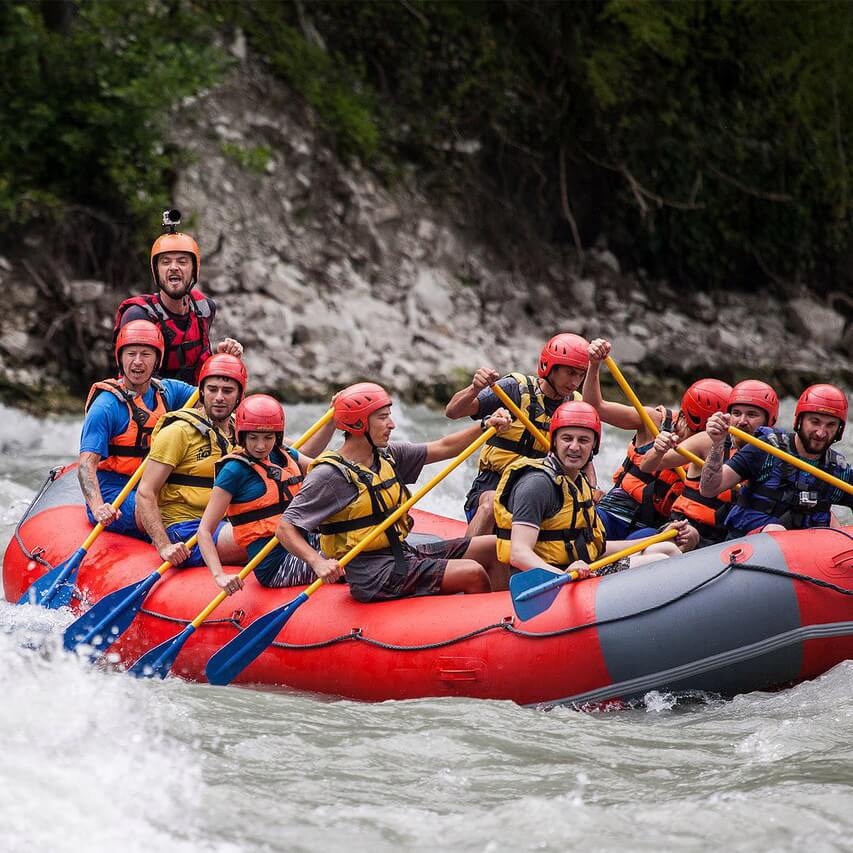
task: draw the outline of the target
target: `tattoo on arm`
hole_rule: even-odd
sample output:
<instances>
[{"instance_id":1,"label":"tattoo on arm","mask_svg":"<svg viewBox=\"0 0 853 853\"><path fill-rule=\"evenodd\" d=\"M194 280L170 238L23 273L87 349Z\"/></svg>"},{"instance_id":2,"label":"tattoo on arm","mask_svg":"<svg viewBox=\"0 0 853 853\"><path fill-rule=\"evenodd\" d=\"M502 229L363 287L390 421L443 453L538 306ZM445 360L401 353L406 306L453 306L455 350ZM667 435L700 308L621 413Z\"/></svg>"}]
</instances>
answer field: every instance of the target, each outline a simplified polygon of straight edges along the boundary
<instances>
[{"instance_id":1,"label":"tattoo on arm","mask_svg":"<svg viewBox=\"0 0 853 853\"><path fill-rule=\"evenodd\" d=\"M89 458L85 458L80 461L78 469L78 480L86 502L90 509L98 505L103 502L101 493L97 479L96 468L96 463Z\"/></svg>"},{"instance_id":2,"label":"tattoo on arm","mask_svg":"<svg viewBox=\"0 0 853 853\"><path fill-rule=\"evenodd\" d=\"M724 447L723 444L713 444L703 466L700 481L700 493L706 497L712 497L717 495L722 491L721 487L722 483L722 471Z\"/></svg>"}]
</instances>

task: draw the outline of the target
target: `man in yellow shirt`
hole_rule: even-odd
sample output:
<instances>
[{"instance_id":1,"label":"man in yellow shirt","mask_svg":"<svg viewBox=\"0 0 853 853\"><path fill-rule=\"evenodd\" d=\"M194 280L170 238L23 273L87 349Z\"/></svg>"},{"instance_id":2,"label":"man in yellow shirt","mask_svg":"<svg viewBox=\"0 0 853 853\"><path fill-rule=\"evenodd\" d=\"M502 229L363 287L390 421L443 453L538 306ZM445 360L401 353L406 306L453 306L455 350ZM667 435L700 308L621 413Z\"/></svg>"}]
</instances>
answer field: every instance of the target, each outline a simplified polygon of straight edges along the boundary
<instances>
[{"instance_id":1,"label":"man in yellow shirt","mask_svg":"<svg viewBox=\"0 0 853 853\"><path fill-rule=\"evenodd\" d=\"M168 413L162 418L153 434L146 468L138 487L136 509L137 523L148 533L162 560L186 567L204 565L198 545L190 550L183 543L196 532L213 487L216 462L232 450L234 437L231 417L245 391L248 375L242 361L233 355L218 354L205 361L199 376L200 407ZM222 523L216 530L214 539L223 564L245 563L247 557L245 550L234 541L230 525Z\"/></svg>"}]
</instances>

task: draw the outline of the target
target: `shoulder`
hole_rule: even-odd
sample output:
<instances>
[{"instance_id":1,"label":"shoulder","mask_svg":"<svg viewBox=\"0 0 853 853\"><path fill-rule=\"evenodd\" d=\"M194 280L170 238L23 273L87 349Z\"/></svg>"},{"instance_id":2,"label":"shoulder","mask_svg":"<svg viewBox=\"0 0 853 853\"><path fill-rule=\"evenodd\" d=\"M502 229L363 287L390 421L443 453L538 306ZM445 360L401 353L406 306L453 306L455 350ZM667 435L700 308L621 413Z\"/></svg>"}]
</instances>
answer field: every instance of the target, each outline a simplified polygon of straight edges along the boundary
<instances>
[{"instance_id":1,"label":"shoulder","mask_svg":"<svg viewBox=\"0 0 853 853\"><path fill-rule=\"evenodd\" d=\"M129 302L126 300L120 307L121 315L119 323L119 328L132 321L143 319L150 320L151 316L151 312L143 305L136 302ZM134 297L134 299L141 299L145 297Z\"/></svg>"}]
</instances>

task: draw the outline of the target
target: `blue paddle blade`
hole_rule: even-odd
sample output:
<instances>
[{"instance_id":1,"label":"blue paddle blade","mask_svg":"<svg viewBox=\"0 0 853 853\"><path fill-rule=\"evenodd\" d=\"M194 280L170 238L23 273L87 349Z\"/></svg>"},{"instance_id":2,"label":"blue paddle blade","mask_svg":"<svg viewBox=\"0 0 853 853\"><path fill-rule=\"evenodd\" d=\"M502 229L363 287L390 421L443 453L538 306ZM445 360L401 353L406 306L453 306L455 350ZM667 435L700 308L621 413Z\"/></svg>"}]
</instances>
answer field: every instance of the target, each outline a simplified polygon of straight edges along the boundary
<instances>
[{"instance_id":1,"label":"blue paddle blade","mask_svg":"<svg viewBox=\"0 0 853 853\"><path fill-rule=\"evenodd\" d=\"M161 576L158 572L154 572L146 578L115 591L101 599L66 629L63 640L64 647L69 651L74 651L79 645L84 644L90 647L89 659L94 661L129 627L137 614L148 592Z\"/></svg>"},{"instance_id":2,"label":"blue paddle blade","mask_svg":"<svg viewBox=\"0 0 853 853\"><path fill-rule=\"evenodd\" d=\"M215 685L227 685L235 678L273 642L284 625L303 602L308 600L308 596L303 592L287 604L273 610L254 621L243 631L210 658L205 671L208 682Z\"/></svg>"},{"instance_id":3,"label":"blue paddle blade","mask_svg":"<svg viewBox=\"0 0 853 853\"><path fill-rule=\"evenodd\" d=\"M552 572L542 569L531 569L514 574L510 580L510 589L514 611L521 621L526 621L540 614L549 608L557 596L562 586L572 580L571 575L556 575Z\"/></svg>"},{"instance_id":4,"label":"blue paddle blade","mask_svg":"<svg viewBox=\"0 0 853 853\"><path fill-rule=\"evenodd\" d=\"M171 639L167 640L151 649L142 656L128 669L128 673L138 678L156 678L164 679L168 675L175 660L187 639L196 631L195 627L191 623L180 633Z\"/></svg>"},{"instance_id":5,"label":"blue paddle blade","mask_svg":"<svg viewBox=\"0 0 853 853\"><path fill-rule=\"evenodd\" d=\"M86 553L84 549L80 548L67 559L45 575L33 582L19 600L19 604L34 604L51 609L57 609L61 607L70 605L71 599L75 591L74 587L77 571Z\"/></svg>"}]
</instances>

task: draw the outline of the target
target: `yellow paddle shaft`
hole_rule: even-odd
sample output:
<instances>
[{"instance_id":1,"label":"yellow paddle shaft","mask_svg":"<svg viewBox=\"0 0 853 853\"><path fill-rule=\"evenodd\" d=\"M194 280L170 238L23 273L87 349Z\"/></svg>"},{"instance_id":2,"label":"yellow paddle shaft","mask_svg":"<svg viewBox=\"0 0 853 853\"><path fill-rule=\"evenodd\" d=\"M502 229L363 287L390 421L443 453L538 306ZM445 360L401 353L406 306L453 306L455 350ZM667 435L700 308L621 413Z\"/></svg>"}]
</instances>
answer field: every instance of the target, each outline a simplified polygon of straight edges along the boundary
<instances>
[{"instance_id":1,"label":"yellow paddle shaft","mask_svg":"<svg viewBox=\"0 0 853 853\"><path fill-rule=\"evenodd\" d=\"M113 501L111 505L114 510L119 509L132 490L136 487L142 476L147 462L147 456L141 463L137 469L130 477L127 483ZM104 529L103 524L97 523L86 539L81 547L83 551L87 551ZM198 389L195 389L183 408L191 408L197 403L199 395Z\"/></svg>"},{"instance_id":2,"label":"yellow paddle shaft","mask_svg":"<svg viewBox=\"0 0 853 853\"><path fill-rule=\"evenodd\" d=\"M811 464L769 444L750 434L743 431L736 427L730 426L728 431L733 436L756 447L841 490L849 494L853 494L853 485L834 476L822 470Z\"/></svg>"},{"instance_id":3,"label":"yellow paddle shaft","mask_svg":"<svg viewBox=\"0 0 853 853\"><path fill-rule=\"evenodd\" d=\"M660 430L652 419L613 359L608 356L604 361L614 378L639 415L647 430L655 437L659 434ZM676 447L675 451L701 466L703 462L699 457L689 451ZM682 466L674 469L682 480L686 482L686 472Z\"/></svg>"},{"instance_id":4,"label":"yellow paddle shaft","mask_svg":"<svg viewBox=\"0 0 853 853\"><path fill-rule=\"evenodd\" d=\"M549 437L545 435L535 426L527 415L507 394L496 382L490 388L495 394L517 419L521 421L525 427L534 437L539 444L547 451L550 449L550 441Z\"/></svg>"},{"instance_id":5,"label":"yellow paddle shaft","mask_svg":"<svg viewBox=\"0 0 853 853\"><path fill-rule=\"evenodd\" d=\"M273 536L269 539L258 553L246 565L239 573L238 577L243 580L269 555L278 543L277 537ZM320 429L330 421L334 413L331 407L327 412L293 443L292 447L296 450L300 447ZM227 597L228 593L223 590L192 620L191 625L197 629L205 620L219 605ZM193 548L197 539L197 533L185 544L189 548ZM166 563L157 571L162 574L170 565Z\"/></svg>"},{"instance_id":6,"label":"yellow paddle shaft","mask_svg":"<svg viewBox=\"0 0 853 853\"><path fill-rule=\"evenodd\" d=\"M380 524L367 533L363 539L338 561L340 566L345 566L368 546L371 542L403 516L410 508L476 451L497 432L492 426L484 432L441 471L417 491ZM310 597L324 582L319 578L305 589L305 594Z\"/></svg>"}]
</instances>

